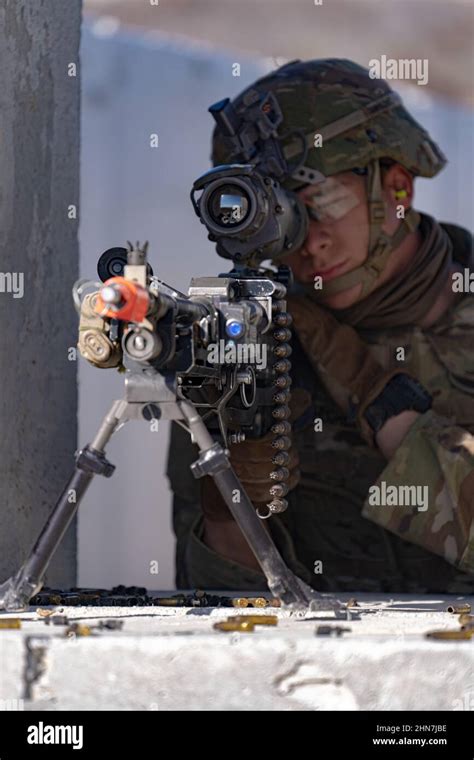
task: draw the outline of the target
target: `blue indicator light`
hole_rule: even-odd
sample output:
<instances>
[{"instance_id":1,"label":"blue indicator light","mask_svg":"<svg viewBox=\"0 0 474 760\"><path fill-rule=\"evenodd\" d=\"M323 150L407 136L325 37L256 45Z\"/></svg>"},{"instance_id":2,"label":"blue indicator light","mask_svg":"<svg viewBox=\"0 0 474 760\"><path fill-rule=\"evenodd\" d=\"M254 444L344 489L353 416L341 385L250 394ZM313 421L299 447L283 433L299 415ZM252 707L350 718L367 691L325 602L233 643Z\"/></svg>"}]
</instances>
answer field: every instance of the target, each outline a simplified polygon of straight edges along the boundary
<instances>
[{"instance_id":1,"label":"blue indicator light","mask_svg":"<svg viewBox=\"0 0 474 760\"><path fill-rule=\"evenodd\" d=\"M244 332L244 324L235 320L229 320L226 325L226 332L229 337L234 338L238 338L242 336Z\"/></svg>"}]
</instances>

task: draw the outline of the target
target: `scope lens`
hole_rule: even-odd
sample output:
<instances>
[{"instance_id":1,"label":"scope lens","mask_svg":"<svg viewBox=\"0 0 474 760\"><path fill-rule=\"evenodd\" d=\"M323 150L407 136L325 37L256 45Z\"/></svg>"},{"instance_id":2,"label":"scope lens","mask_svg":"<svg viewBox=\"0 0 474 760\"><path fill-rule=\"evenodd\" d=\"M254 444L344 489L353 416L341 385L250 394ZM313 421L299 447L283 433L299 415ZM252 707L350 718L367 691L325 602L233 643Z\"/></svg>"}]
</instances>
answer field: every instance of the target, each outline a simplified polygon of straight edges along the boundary
<instances>
[{"instance_id":1,"label":"scope lens","mask_svg":"<svg viewBox=\"0 0 474 760\"><path fill-rule=\"evenodd\" d=\"M248 195L238 186L231 184L223 185L211 193L208 203L208 211L210 216L214 223L227 227L237 226L243 222L248 215L250 205Z\"/></svg>"}]
</instances>

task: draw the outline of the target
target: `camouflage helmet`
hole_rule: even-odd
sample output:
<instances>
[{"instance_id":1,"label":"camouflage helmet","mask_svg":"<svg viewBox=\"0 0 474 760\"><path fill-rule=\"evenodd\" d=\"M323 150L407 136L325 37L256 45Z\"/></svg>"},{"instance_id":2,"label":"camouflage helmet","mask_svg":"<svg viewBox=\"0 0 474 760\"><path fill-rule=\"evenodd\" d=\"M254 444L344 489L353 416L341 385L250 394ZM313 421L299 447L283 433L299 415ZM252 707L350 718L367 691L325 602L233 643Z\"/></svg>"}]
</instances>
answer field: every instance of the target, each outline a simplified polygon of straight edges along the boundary
<instances>
[{"instance_id":1,"label":"camouflage helmet","mask_svg":"<svg viewBox=\"0 0 474 760\"><path fill-rule=\"evenodd\" d=\"M336 59L322 59L305 62L293 61L257 81L234 99L233 104L238 113L245 110L248 97L255 91L261 94L270 91L275 95L283 114L283 122L279 130L281 147L287 160L294 164L303 156L303 134L308 151L303 165L328 176L358 167L365 168L373 159L390 159L405 166L414 176L433 177L442 169L447 160L429 135L404 107L400 98L383 79L372 79L368 70L350 60ZM211 159L214 165L228 163L230 159L225 143L216 126L213 136ZM292 190L299 181L296 176L281 183ZM314 147L316 135L321 135L322 147ZM303 173L299 185L305 184L306 179Z\"/></svg>"},{"instance_id":2,"label":"camouflage helmet","mask_svg":"<svg viewBox=\"0 0 474 760\"><path fill-rule=\"evenodd\" d=\"M288 167L288 174L279 182L290 191L334 174L356 169L365 170L370 230L370 240L367 260L358 268L333 279L324 285L324 293L330 295L362 282L362 298L370 292L388 260L391 251L399 246L407 234L417 228L421 217L410 208L395 234L390 236L382 230L386 212L382 191L380 159L389 160L401 164L414 176L433 177L446 165L446 158L429 135L404 107L400 97L383 79L373 79L367 69L351 61L342 59L322 59L303 62L293 61L258 80L234 99L233 105L238 114L243 114L257 97L270 92L276 99L284 116L276 136ZM229 144L216 125L213 135L211 159L214 165L240 161L238 156L229 151ZM317 300L319 295L311 288L309 293Z\"/></svg>"}]
</instances>

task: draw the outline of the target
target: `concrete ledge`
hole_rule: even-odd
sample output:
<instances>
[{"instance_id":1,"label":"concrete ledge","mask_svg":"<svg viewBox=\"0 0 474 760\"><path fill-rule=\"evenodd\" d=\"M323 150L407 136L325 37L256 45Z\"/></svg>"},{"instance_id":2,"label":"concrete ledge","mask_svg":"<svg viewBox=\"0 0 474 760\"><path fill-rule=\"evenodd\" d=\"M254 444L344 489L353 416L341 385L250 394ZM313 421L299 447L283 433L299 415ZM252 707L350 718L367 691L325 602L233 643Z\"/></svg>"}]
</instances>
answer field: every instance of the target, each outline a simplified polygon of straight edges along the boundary
<instances>
[{"instance_id":1,"label":"concrete ledge","mask_svg":"<svg viewBox=\"0 0 474 760\"><path fill-rule=\"evenodd\" d=\"M25 698L24 709L140 710L442 710L474 709L474 641L437 641L424 638L427 631L434 629L459 629L458 617L445 612L447 604L461 601L453 597L431 598L400 597L395 600L360 594L360 620L336 621L331 613L309 614L299 619L285 610L238 610L218 608L124 607L63 608L70 619L94 625L102 618L124 618L124 625L121 631L101 631L89 636L66 638L64 627L44 623L34 611L22 613L23 623L21 631L0 631L2 677L0 699ZM252 633L224 633L213 629L213 624L234 614L278 614L278 627L257 626ZM351 628L340 636L315 636L316 626L329 624Z\"/></svg>"}]
</instances>

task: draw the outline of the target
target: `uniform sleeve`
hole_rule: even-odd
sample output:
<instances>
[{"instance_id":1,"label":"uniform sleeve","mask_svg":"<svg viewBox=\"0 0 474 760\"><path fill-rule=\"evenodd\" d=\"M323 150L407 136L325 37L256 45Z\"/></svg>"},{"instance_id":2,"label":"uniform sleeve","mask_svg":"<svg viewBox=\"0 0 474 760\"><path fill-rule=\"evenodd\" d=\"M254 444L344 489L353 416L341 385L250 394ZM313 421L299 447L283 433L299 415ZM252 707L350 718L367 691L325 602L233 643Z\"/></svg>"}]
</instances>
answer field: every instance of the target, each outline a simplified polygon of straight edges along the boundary
<instances>
[{"instance_id":1,"label":"uniform sleeve","mask_svg":"<svg viewBox=\"0 0 474 760\"><path fill-rule=\"evenodd\" d=\"M187 537L184 560L185 564L185 570L189 588L201 588L217 590L224 590L261 591L267 589L265 576L261 573L245 567L218 554L206 545L203 540L203 517L197 519Z\"/></svg>"},{"instance_id":2,"label":"uniform sleeve","mask_svg":"<svg viewBox=\"0 0 474 760\"><path fill-rule=\"evenodd\" d=\"M220 555L204 544L203 539L203 518L198 518L190 531L185 552L185 564L189 588L203 588L219 590L260 591L268 591L267 581L264 574L241 565ZM287 567L296 575L311 586L316 576L312 575L297 558L293 542L289 533L277 516L273 516L268 527L271 536Z\"/></svg>"},{"instance_id":3,"label":"uniform sleeve","mask_svg":"<svg viewBox=\"0 0 474 760\"><path fill-rule=\"evenodd\" d=\"M374 485L370 487L362 512L363 516L407 541L414 543L440 556L463 571L474 574L474 435L454 423L450 419L431 411L418 418Z\"/></svg>"}]
</instances>

